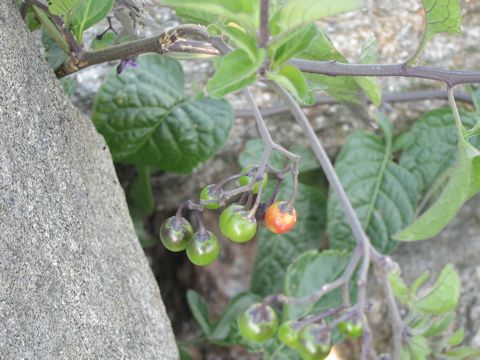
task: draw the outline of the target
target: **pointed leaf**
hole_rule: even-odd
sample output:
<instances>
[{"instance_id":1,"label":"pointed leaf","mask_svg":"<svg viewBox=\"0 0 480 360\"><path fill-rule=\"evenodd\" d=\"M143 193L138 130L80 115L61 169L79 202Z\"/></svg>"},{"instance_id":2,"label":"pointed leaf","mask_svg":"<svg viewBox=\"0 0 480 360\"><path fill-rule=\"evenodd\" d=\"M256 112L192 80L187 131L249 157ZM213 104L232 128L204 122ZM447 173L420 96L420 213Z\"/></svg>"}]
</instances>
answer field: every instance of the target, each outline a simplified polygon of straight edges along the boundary
<instances>
[{"instance_id":1,"label":"pointed leaf","mask_svg":"<svg viewBox=\"0 0 480 360\"><path fill-rule=\"evenodd\" d=\"M211 331L211 325L209 319L209 313L208 306L205 300L196 292L192 290L187 290L187 301L191 311L195 319L199 325L202 330L203 334L208 336Z\"/></svg>"},{"instance_id":2,"label":"pointed leaf","mask_svg":"<svg viewBox=\"0 0 480 360\"><path fill-rule=\"evenodd\" d=\"M209 81L207 85L207 89L210 95L215 98L220 98L231 92L238 91L256 82L257 75L256 72L264 62L265 56L265 52L263 49L259 49L257 58L255 62L252 62L247 52L241 49L237 49L227 54L219 61L217 70L214 76Z\"/></svg>"},{"instance_id":3,"label":"pointed leaf","mask_svg":"<svg viewBox=\"0 0 480 360\"><path fill-rule=\"evenodd\" d=\"M480 356L480 350L468 347L460 347L449 350L443 354L447 359L466 359L471 360L478 359Z\"/></svg>"},{"instance_id":4,"label":"pointed leaf","mask_svg":"<svg viewBox=\"0 0 480 360\"><path fill-rule=\"evenodd\" d=\"M380 83L377 78L373 77L356 77L355 80L365 93L370 99L375 106L379 106L381 102L381 88ZM374 64L377 60L377 45L375 37L371 36L363 43L360 59L360 63L365 64Z\"/></svg>"},{"instance_id":5,"label":"pointed leaf","mask_svg":"<svg viewBox=\"0 0 480 360\"><path fill-rule=\"evenodd\" d=\"M402 278L398 275L392 272L391 271L388 275L388 279L392 288L394 294L397 299L403 304L408 304L409 302L409 290Z\"/></svg>"},{"instance_id":6,"label":"pointed leaf","mask_svg":"<svg viewBox=\"0 0 480 360\"><path fill-rule=\"evenodd\" d=\"M83 32L103 19L109 14L112 9L114 4L114 0L83 0L74 8L70 19L72 31L74 32L75 36L79 42L82 42L83 36Z\"/></svg>"},{"instance_id":7,"label":"pointed leaf","mask_svg":"<svg viewBox=\"0 0 480 360\"><path fill-rule=\"evenodd\" d=\"M288 65L284 65L277 74L272 72L267 73L267 78L274 81L281 86L291 93L298 101L302 102L302 100L307 94L307 83L304 77L302 72L295 67Z\"/></svg>"},{"instance_id":8,"label":"pointed leaf","mask_svg":"<svg viewBox=\"0 0 480 360\"><path fill-rule=\"evenodd\" d=\"M461 286L459 277L452 265L450 264L444 267L433 287L429 292L415 303L415 308L420 311L429 314L439 315L453 310L456 308L460 294L460 290Z\"/></svg>"},{"instance_id":9,"label":"pointed leaf","mask_svg":"<svg viewBox=\"0 0 480 360\"><path fill-rule=\"evenodd\" d=\"M229 25L225 26L219 25L212 25L212 29L216 28L217 29L224 34L235 44L237 48L244 50L249 55L251 62L255 62L257 58L257 52L256 39L251 35L245 32L237 26Z\"/></svg>"},{"instance_id":10,"label":"pointed leaf","mask_svg":"<svg viewBox=\"0 0 480 360\"><path fill-rule=\"evenodd\" d=\"M460 344L461 344L464 339L465 334L463 329L459 329L450 337L448 338L447 343L448 345L452 346L456 346Z\"/></svg>"},{"instance_id":11,"label":"pointed leaf","mask_svg":"<svg viewBox=\"0 0 480 360\"><path fill-rule=\"evenodd\" d=\"M422 333L423 336L428 337L432 337L437 336L441 334L448 329L448 328L452 323L455 317L455 315L453 312L449 312L437 320L431 323L429 327Z\"/></svg>"}]
</instances>

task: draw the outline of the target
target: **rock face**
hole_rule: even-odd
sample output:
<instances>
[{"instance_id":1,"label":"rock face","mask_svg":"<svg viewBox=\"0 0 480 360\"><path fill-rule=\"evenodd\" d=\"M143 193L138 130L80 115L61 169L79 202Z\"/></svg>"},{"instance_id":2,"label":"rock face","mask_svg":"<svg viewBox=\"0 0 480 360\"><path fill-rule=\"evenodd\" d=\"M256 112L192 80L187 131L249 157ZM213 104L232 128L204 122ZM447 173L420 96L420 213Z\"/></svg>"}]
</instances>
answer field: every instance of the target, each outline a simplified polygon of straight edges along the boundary
<instances>
[{"instance_id":1,"label":"rock face","mask_svg":"<svg viewBox=\"0 0 480 360\"><path fill-rule=\"evenodd\" d=\"M34 46L34 42L20 17L14 0L0 1L0 301L0 359L175 359L179 358L170 324L156 283L136 237L129 215L124 195L113 168L111 156L103 140L96 132L90 121L79 113L64 94L59 83Z\"/></svg>"}]
</instances>

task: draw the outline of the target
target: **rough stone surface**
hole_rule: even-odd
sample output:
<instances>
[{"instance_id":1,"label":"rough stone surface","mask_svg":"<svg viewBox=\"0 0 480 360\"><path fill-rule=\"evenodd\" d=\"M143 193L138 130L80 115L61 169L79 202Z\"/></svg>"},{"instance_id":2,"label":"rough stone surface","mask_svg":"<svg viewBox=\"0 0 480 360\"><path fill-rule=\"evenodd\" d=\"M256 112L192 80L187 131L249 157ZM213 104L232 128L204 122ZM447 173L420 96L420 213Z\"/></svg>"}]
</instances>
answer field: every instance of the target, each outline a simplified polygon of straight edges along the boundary
<instances>
[{"instance_id":1,"label":"rough stone surface","mask_svg":"<svg viewBox=\"0 0 480 360\"><path fill-rule=\"evenodd\" d=\"M160 293L134 232L122 190L116 177L108 149L88 119L81 115L62 92L60 85L33 45L33 41L19 16L14 0L0 1L0 301L0 359L178 359L178 354L169 320L166 316Z\"/></svg>"}]
</instances>

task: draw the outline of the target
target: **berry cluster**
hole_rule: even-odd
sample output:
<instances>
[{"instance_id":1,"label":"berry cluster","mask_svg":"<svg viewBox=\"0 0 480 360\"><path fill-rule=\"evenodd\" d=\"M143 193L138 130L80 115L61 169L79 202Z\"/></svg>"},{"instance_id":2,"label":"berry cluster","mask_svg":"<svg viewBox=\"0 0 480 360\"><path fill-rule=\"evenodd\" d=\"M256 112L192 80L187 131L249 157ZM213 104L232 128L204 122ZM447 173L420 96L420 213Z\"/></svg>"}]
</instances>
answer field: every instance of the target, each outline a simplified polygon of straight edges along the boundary
<instances>
[{"instance_id":1,"label":"berry cluster","mask_svg":"<svg viewBox=\"0 0 480 360\"><path fill-rule=\"evenodd\" d=\"M275 201L279 186L284 176L291 168L280 170L268 167L269 171L277 176L277 185L270 198L264 203L260 202L262 189L267 185L268 173L265 169L261 171L257 165L251 165L243 169L241 173L227 178L217 184L212 184L203 188L200 194L200 203L196 205L193 201L188 201L178 209L177 214L167 219L162 225L160 231L160 238L164 246L169 250L175 252L185 251L190 261L196 265L207 265L215 261L220 252L220 246L216 235L205 229L202 219L201 213L204 209L215 210L225 206L219 218L219 227L222 234L233 242L242 243L249 241L255 236L257 229L257 223L264 223L267 228L274 233L279 234L289 232L296 224L296 212L292 204L294 197L288 201ZM185 206L194 211L198 221L198 231L194 232L193 228L189 221L182 216L182 211ZM239 188L227 191L223 189L226 184L238 178ZM226 201L237 196L236 201L227 205Z\"/></svg>"},{"instance_id":2,"label":"berry cluster","mask_svg":"<svg viewBox=\"0 0 480 360\"><path fill-rule=\"evenodd\" d=\"M273 338L276 332L278 338L283 344L299 353L303 360L322 360L326 358L330 352L332 347L331 338L331 334L332 326L336 326L339 332L346 337L351 338L357 338L361 336L363 332L361 322L355 319L346 321L342 320L334 321L329 324L322 322L313 322L309 319L294 321L290 320L286 321L279 325L277 314L271 306L264 303L254 303L243 312L238 319L238 328L241 335L247 340L253 342L263 342ZM342 317L352 317L348 315Z\"/></svg>"}]
</instances>

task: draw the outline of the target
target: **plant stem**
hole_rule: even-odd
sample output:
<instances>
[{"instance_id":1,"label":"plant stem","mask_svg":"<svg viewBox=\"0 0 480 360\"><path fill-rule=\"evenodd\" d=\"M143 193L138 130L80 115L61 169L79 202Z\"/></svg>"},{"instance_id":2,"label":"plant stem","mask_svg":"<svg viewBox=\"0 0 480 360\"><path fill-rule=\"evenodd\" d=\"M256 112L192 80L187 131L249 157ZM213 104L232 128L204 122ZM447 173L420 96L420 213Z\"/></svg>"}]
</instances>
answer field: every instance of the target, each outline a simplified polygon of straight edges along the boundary
<instances>
[{"instance_id":1,"label":"plant stem","mask_svg":"<svg viewBox=\"0 0 480 360\"><path fill-rule=\"evenodd\" d=\"M447 92L449 103L451 107L454 117L458 135L459 139L459 145L462 140L463 140L464 136L464 132L465 132L461 119L455 100L452 87L448 87Z\"/></svg>"},{"instance_id":2,"label":"plant stem","mask_svg":"<svg viewBox=\"0 0 480 360\"><path fill-rule=\"evenodd\" d=\"M260 7L260 19L259 42L259 47L261 48L265 48L268 42L270 33L269 28L269 0L261 0Z\"/></svg>"}]
</instances>

